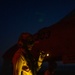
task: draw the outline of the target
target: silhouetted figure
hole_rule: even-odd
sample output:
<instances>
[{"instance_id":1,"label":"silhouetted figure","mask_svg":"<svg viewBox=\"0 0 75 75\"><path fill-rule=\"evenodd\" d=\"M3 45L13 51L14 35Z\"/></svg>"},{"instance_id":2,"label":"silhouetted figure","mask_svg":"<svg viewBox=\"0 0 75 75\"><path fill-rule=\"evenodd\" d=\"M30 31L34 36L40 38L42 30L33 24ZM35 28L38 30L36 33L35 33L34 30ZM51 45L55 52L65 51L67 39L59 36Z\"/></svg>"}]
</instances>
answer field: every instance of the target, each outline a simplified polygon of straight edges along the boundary
<instances>
[{"instance_id":1,"label":"silhouetted figure","mask_svg":"<svg viewBox=\"0 0 75 75\"><path fill-rule=\"evenodd\" d=\"M23 75L21 74L25 75L27 71L32 75L33 74L34 75L35 74L34 69L33 65L34 67L35 65L35 61L33 55L31 54L31 50L34 44L34 42L32 38L32 35L29 33L22 33L20 37L19 38L18 43L16 44L7 51L3 56L4 59L3 64L2 70L1 74L4 75Z\"/></svg>"}]
</instances>

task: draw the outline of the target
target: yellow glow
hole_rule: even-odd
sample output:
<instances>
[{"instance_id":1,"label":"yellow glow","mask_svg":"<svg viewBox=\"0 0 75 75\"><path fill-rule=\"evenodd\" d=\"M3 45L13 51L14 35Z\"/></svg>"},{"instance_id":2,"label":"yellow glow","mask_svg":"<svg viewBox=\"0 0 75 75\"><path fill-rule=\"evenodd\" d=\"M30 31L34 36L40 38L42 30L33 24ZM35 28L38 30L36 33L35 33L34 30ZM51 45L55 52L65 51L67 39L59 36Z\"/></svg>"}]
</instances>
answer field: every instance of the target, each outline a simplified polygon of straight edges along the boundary
<instances>
[{"instance_id":1,"label":"yellow glow","mask_svg":"<svg viewBox=\"0 0 75 75\"><path fill-rule=\"evenodd\" d=\"M27 71L29 72L23 71L23 75L32 75L32 74L31 70Z\"/></svg>"},{"instance_id":2,"label":"yellow glow","mask_svg":"<svg viewBox=\"0 0 75 75\"><path fill-rule=\"evenodd\" d=\"M21 75L21 71L23 75L32 75L32 71L28 68L24 70L25 69L22 69L23 66L27 66L28 67L26 59L21 55L21 56L18 60L15 67L17 69L14 71L18 74L17 75ZM17 71L19 72L17 73L16 70ZM15 75L16 75L16 74L15 74Z\"/></svg>"}]
</instances>

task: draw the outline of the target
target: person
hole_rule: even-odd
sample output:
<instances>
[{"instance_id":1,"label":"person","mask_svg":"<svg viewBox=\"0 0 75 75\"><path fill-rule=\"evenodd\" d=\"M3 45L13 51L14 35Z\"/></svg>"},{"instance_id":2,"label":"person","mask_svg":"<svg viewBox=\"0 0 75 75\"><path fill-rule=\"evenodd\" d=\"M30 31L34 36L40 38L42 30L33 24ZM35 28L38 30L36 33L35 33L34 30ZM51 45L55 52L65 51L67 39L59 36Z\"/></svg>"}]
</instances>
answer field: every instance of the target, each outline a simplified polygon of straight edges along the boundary
<instances>
[{"instance_id":1,"label":"person","mask_svg":"<svg viewBox=\"0 0 75 75\"><path fill-rule=\"evenodd\" d=\"M13 66L13 75L27 75L27 74L31 75L35 75L35 71L34 66L36 66L35 63L36 65L35 60L31 52L32 48L34 44L34 42L31 34L29 33L22 33L18 41L19 48L15 53L12 60Z\"/></svg>"},{"instance_id":2,"label":"person","mask_svg":"<svg viewBox=\"0 0 75 75\"><path fill-rule=\"evenodd\" d=\"M18 42L13 46L7 50L3 56L3 64L2 68L1 75L28 75L26 74L34 75L35 74L35 70L33 66L35 66L35 61L33 55L31 54L31 50L34 44L34 42L32 34L31 34L27 32L23 33L22 33L19 38Z\"/></svg>"},{"instance_id":3,"label":"person","mask_svg":"<svg viewBox=\"0 0 75 75\"><path fill-rule=\"evenodd\" d=\"M33 54L32 49L34 45L35 41L34 43L33 36L29 33L22 33L20 36L18 41L17 44L16 44L7 51L3 56L5 65L4 66L3 73L0 75L36 75L37 74L38 75L40 71L43 64L43 61L45 56L42 51L40 53L38 50L37 60L36 57L35 59L33 55L34 53ZM33 51L35 52L34 49Z\"/></svg>"},{"instance_id":4,"label":"person","mask_svg":"<svg viewBox=\"0 0 75 75\"><path fill-rule=\"evenodd\" d=\"M44 50L42 50L38 47L34 49L36 50L34 52L36 53L34 53L37 59L39 59L37 61L38 65L37 63L38 66L37 71L37 75L55 75L57 65L56 60L54 57L52 57L51 53L48 52L47 54ZM36 54L37 52L37 56Z\"/></svg>"},{"instance_id":5,"label":"person","mask_svg":"<svg viewBox=\"0 0 75 75\"><path fill-rule=\"evenodd\" d=\"M35 52L35 50L32 51L32 49L35 43L36 45L39 43L36 43L40 41L34 41L33 37L34 36L29 33L22 33L20 37L19 38L18 42L19 48L15 53L12 60L13 64L13 68L14 72L13 70L13 75L38 75L40 70L42 66L43 61L45 56L45 53L42 51L39 52L39 49L38 52L38 56L36 52L35 55L36 53L37 57L36 59L33 52Z\"/></svg>"}]
</instances>

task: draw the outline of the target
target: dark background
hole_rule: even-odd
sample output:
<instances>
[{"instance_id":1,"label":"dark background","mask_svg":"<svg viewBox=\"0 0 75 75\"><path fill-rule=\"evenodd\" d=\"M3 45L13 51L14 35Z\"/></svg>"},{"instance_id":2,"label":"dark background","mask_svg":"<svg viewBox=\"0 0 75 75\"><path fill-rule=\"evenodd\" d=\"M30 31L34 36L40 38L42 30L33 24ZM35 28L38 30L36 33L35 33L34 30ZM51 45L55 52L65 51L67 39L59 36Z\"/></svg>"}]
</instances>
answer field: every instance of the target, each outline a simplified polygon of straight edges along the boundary
<instances>
[{"instance_id":1,"label":"dark background","mask_svg":"<svg viewBox=\"0 0 75 75\"><path fill-rule=\"evenodd\" d=\"M22 1L22 0L0 0L0 67L2 63L2 56L5 51L17 42L19 36L22 32L29 32L33 34L36 33L40 29L44 27L47 27L54 24L55 23L61 20L64 17L73 10L75 9L75 0L24 0ZM62 64L63 64L58 62L58 64L59 65L57 70L60 70L61 73L67 73L67 70L68 72L72 72L73 73L74 72L75 73L74 71L72 72L72 70L75 70L75 65L72 64L70 65L69 63L67 66ZM71 70L71 68L73 69ZM70 71L68 71L69 69ZM63 69L64 66L64 69ZM69 75L70 73L68 74ZM66 74L67 75L67 74ZM72 75L72 74L71 75Z\"/></svg>"}]
</instances>

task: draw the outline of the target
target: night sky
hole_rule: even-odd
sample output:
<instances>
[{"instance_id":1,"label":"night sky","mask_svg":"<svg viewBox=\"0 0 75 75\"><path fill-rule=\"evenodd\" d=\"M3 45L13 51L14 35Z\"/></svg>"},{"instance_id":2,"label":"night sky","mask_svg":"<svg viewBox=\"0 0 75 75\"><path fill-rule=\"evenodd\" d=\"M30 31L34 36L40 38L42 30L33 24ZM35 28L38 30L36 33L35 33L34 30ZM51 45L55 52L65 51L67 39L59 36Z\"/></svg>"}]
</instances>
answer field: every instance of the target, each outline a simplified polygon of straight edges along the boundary
<instances>
[{"instance_id":1,"label":"night sky","mask_svg":"<svg viewBox=\"0 0 75 75\"><path fill-rule=\"evenodd\" d=\"M51 25L59 21L74 9L75 9L75 0L22 0L24 1L20 0L15 1L13 0L5 0L7 1L2 0L1 2L0 0L0 59L2 55L8 48L9 48L17 42L19 35L23 32L29 32L33 34L37 32L40 29L44 27L50 26Z\"/></svg>"}]
</instances>

